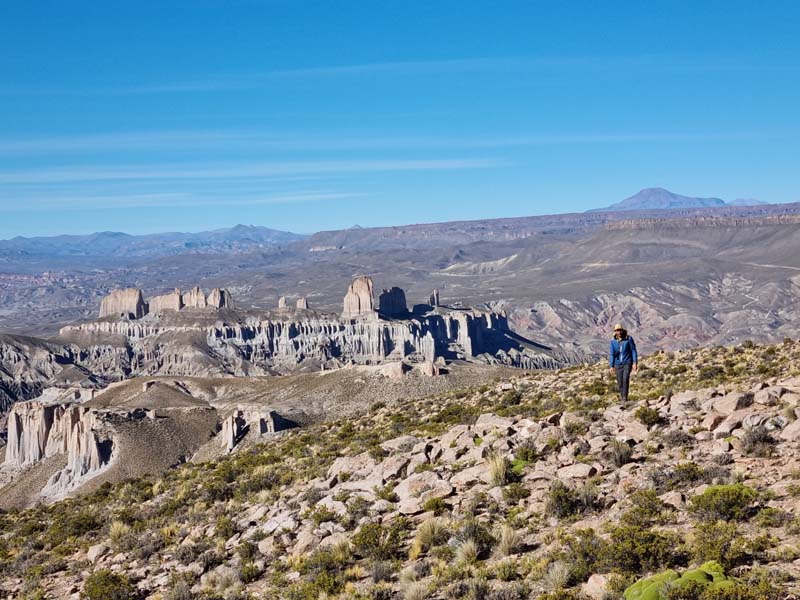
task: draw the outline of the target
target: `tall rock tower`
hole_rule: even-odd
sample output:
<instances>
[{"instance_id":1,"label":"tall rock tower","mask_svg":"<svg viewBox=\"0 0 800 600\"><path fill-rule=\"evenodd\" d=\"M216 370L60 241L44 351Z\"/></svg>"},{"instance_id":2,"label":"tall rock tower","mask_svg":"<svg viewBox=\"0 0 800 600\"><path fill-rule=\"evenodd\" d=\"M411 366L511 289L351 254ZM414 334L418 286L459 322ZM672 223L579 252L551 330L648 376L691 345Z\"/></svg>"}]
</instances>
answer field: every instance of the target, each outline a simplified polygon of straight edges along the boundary
<instances>
[{"instance_id":1,"label":"tall rock tower","mask_svg":"<svg viewBox=\"0 0 800 600\"><path fill-rule=\"evenodd\" d=\"M343 302L343 311L342 316L345 318L352 318L364 315L374 314L375 310L375 305L373 289L373 283L370 277L362 276L355 279L348 289Z\"/></svg>"}]
</instances>

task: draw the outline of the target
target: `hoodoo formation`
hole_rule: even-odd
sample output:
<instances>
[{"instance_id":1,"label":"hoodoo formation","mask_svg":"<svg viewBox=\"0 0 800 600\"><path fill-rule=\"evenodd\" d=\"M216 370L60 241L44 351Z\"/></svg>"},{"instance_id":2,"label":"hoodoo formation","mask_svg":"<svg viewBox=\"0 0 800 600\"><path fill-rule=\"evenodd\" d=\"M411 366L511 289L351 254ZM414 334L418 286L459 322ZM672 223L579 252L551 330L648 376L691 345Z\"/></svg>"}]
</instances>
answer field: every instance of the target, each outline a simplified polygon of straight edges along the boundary
<instances>
[{"instance_id":1,"label":"hoodoo formation","mask_svg":"<svg viewBox=\"0 0 800 600\"><path fill-rule=\"evenodd\" d=\"M61 329L61 338L91 340L93 346L109 346L104 340L124 338L127 345L126 367L131 375L263 375L275 372L288 372L300 366L313 366L325 369L341 367L348 363L365 364L404 361L412 364L457 359L524 368L555 368L581 361L581 356L554 350L518 336L511 331L505 314L501 312L440 306L438 291L432 292L429 303L415 305L413 313L409 313L405 291L397 286L382 290L376 307L371 277L360 276L353 281L344 297L341 316L311 311L306 298L300 298L291 309L286 297L280 297L278 314L247 310L219 312L221 308L232 308L233 302L228 291L215 289L206 297L198 287L181 294L180 290L142 302L140 290L114 291L102 304L115 306L112 315L100 320ZM186 357L202 355L202 360L190 360Z\"/></svg>"},{"instance_id":2,"label":"hoodoo formation","mask_svg":"<svg viewBox=\"0 0 800 600\"><path fill-rule=\"evenodd\" d=\"M186 460L234 450L244 438L273 435L295 423L277 413L271 395L255 391L243 406L228 390L231 385L264 385L257 376L328 372L349 373L363 385L355 372L359 369L380 380L412 377L411 388L449 385L441 375L455 369L486 367L554 368L582 361L582 356L548 348L514 334L502 312L440 306L437 293L409 312L405 291L398 287L383 289L376 305L372 278L356 277L344 297L341 315L312 311L305 296L290 304L282 297L278 311L235 310L229 291L215 288L206 296L198 286L182 293L179 289L145 300L140 289L113 290L102 302L100 319L62 328L57 339L46 342L28 338L0 337L0 411L7 412L8 432L4 463L0 467L0 486L17 481L35 467L46 475L30 475L37 483L33 495L16 497L8 506L56 499L80 489L88 481L112 480L124 474L155 472ZM209 392L197 381L221 381L218 391ZM139 377L171 378L145 381L140 387L128 379Z\"/></svg>"},{"instance_id":3,"label":"hoodoo formation","mask_svg":"<svg viewBox=\"0 0 800 600\"><path fill-rule=\"evenodd\" d=\"M342 316L345 318L352 318L364 315L374 315L375 308L372 279L366 276L362 276L355 279L348 289L343 302L343 311Z\"/></svg>"}]
</instances>

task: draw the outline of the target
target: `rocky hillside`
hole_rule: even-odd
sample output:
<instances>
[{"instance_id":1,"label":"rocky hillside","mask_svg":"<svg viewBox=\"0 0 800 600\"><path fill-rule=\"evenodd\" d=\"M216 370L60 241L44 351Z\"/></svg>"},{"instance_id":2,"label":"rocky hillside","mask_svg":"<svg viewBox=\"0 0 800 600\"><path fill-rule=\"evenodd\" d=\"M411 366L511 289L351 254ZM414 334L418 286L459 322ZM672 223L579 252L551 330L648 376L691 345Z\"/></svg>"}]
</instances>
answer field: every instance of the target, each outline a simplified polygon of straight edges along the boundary
<instances>
[{"instance_id":1,"label":"rocky hillside","mask_svg":"<svg viewBox=\"0 0 800 600\"><path fill-rule=\"evenodd\" d=\"M777 599L795 598L800 588L800 528L796 516L800 474L796 457L800 442L800 343L788 341L774 346L742 345L652 355L644 359L628 405L619 405L605 365L520 375L403 403L383 405L379 396L361 417L310 425L206 463L191 462L161 475L106 485L83 497L0 515L0 586L10 598L196 598L523 599Z\"/></svg>"}]
</instances>

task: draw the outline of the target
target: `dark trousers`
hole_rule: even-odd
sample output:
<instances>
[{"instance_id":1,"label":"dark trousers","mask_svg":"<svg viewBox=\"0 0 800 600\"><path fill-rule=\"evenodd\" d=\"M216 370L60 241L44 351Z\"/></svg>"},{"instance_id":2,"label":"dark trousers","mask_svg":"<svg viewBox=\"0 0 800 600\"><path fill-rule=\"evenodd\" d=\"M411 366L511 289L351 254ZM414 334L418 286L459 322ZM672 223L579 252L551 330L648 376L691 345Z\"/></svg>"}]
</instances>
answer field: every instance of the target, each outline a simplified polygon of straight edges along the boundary
<instances>
[{"instance_id":1,"label":"dark trousers","mask_svg":"<svg viewBox=\"0 0 800 600\"><path fill-rule=\"evenodd\" d=\"M615 366L617 383L621 399L624 402L628 400L629 385L632 366L631 362Z\"/></svg>"}]
</instances>

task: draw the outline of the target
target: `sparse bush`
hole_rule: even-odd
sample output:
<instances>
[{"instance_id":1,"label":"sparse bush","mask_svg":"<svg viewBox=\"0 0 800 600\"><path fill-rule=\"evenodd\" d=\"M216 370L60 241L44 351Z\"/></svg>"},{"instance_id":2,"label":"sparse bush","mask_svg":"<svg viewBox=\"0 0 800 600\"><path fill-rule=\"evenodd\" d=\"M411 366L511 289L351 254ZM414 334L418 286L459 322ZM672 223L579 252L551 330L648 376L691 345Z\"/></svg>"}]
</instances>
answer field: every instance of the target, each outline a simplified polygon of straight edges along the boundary
<instances>
[{"instance_id":1,"label":"sparse bush","mask_svg":"<svg viewBox=\"0 0 800 600\"><path fill-rule=\"evenodd\" d=\"M577 513L580 507L580 499L576 491L569 487L560 480L555 480L549 489L546 504L546 513L560 519L566 518Z\"/></svg>"},{"instance_id":2,"label":"sparse bush","mask_svg":"<svg viewBox=\"0 0 800 600\"><path fill-rule=\"evenodd\" d=\"M466 540L459 545L456 550L455 563L460 566L469 566L473 564L477 561L479 552L478 546L474 540Z\"/></svg>"},{"instance_id":3,"label":"sparse bush","mask_svg":"<svg viewBox=\"0 0 800 600\"><path fill-rule=\"evenodd\" d=\"M503 497L506 502L510 504L516 504L520 501L530 496L530 492L521 482L512 482L503 488Z\"/></svg>"},{"instance_id":4,"label":"sparse bush","mask_svg":"<svg viewBox=\"0 0 800 600\"><path fill-rule=\"evenodd\" d=\"M634 413L634 417L647 427L649 428L661 422L662 419L657 410L649 407L641 406Z\"/></svg>"},{"instance_id":5,"label":"sparse bush","mask_svg":"<svg viewBox=\"0 0 800 600\"><path fill-rule=\"evenodd\" d=\"M491 484L495 486L502 486L508 483L509 476L510 464L507 458L499 454L492 454L487 459L489 470Z\"/></svg>"},{"instance_id":6,"label":"sparse bush","mask_svg":"<svg viewBox=\"0 0 800 600\"><path fill-rule=\"evenodd\" d=\"M437 516L443 514L447 509L447 505L444 499L440 497L433 497L435 498L430 498L423 503L422 507L425 512L432 512Z\"/></svg>"},{"instance_id":7,"label":"sparse bush","mask_svg":"<svg viewBox=\"0 0 800 600\"><path fill-rule=\"evenodd\" d=\"M479 555L482 555L488 552L491 548L495 541L493 537L485 525L472 516L470 516L461 521L455 532L455 538L461 542L473 541L477 546Z\"/></svg>"},{"instance_id":8,"label":"sparse bush","mask_svg":"<svg viewBox=\"0 0 800 600\"><path fill-rule=\"evenodd\" d=\"M611 459L615 466L619 468L632 461L633 449L626 443L615 439L613 440L609 451Z\"/></svg>"},{"instance_id":9,"label":"sparse bush","mask_svg":"<svg viewBox=\"0 0 800 600\"><path fill-rule=\"evenodd\" d=\"M375 583L379 583L390 580L394 571L391 562L386 560L375 560L372 565L371 574L372 581Z\"/></svg>"},{"instance_id":10,"label":"sparse bush","mask_svg":"<svg viewBox=\"0 0 800 600\"><path fill-rule=\"evenodd\" d=\"M742 440L742 444L743 450L746 454L758 457L767 457L773 455L775 451L774 446L776 442L764 426L757 426L746 430Z\"/></svg>"},{"instance_id":11,"label":"sparse bush","mask_svg":"<svg viewBox=\"0 0 800 600\"><path fill-rule=\"evenodd\" d=\"M608 569L630 574L640 574L647 571L654 571L660 568L669 567L681 564L685 561L685 556L682 550L682 541L680 535L670 532L658 531L637 525L620 525L610 527L608 543L601 549L600 560Z\"/></svg>"},{"instance_id":12,"label":"sparse bush","mask_svg":"<svg viewBox=\"0 0 800 600\"><path fill-rule=\"evenodd\" d=\"M244 562L239 570L239 576L242 582L246 584L257 580L261 575L261 570L252 562Z\"/></svg>"},{"instance_id":13,"label":"sparse bush","mask_svg":"<svg viewBox=\"0 0 800 600\"><path fill-rule=\"evenodd\" d=\"M701 381L706 381L713 380L717 378L725 375L725 370L723 366L717 365L707 365L699 368L698 374L698 379Z\"/></svg>"},{"instance_id":14,"label":"sparse bush","mask_svg":"<svg viewBox=\"0 0 800 600\"><path fill-rule=\"evenodd\" d=\"M520 546L522 541L520 536L517 530L509 525L505 524L498 527L495 537L497 541L494 551L496 556L501 557L505 557L516 553Z\"/></svg>"},{"instance_id":15,"label":"sparse bush","mask_svg":"<svg viewBox=\"0 0 800 600\"><path fill-rule=\"evenodd\" d=\"M399 556L404 534L408 527L408 523L403 519L396 519L388 528L380 523L367 523L362 526L351 539L356 553L363 557L377 561L390 560Z\"/></svg>"},{"instance_id":16,"label":"sparse bush","mask_svg":"<svg viewBox=\"0 0 800 600\"><path fill-rule=\"evenodd\" d=\"M694 539L691 549L693 558L699 562L716 561L727 570L741 563L747 555L747 549L743 538L739 536L736 524L718 521L702 523L697 526L694 531Z\"/></svg>"},{"instance_id":17,"label":"sparse bush","mask_svg":"<svg viewBox=\"0 0 800 600\"><path fill-rule=\"evenodd\" d=\"M421 582L413 582L405 590L403 594L404 600L425 600L429 595L429 587L427 583Z\"/></svg>"},{"instance_id":18,"label":"sparse bush","mask_svg":"<svg viewBox=\"0 0 800 600\"><path fill-rule=\"evenodd\" d=\"M526 440L514 449L514 455L516 459L529 463L534 462L538 459L538 454L536 450L534 442L531 440Z\"/></svg>"},{"instance_id":19,"label":"sparse bush","mask_svg":"<svg viewBox=\"0 0 800 600\"><path fill-rule=\"evenodd\" d=\"M495 567L495 572L496 578L502 581L511 581L518 578L518 568L517 561L513 559L506 559L497 563Z\"/></svg>"},{"instance_id":20,"label":"sparse bush","mask_svg":"<svg viewBox=\"0 0 800 600\"><path fill-rule=\"evenodd\" d=\"M664 503L658 496L655 490L639 490L631 494L630 500L632 504L630 509L623 513L620 519L621 523L629 525L636 525L644 527L649 527L656 524L662 524L667 521L666 515L673 510L671 506Z\"/></svg>"},{"instance_id":21,"label":"sparse bush","mask_svg":"<svg viewBox=\"0 0 800 600\"><path fill-rule=\"evenodd\" d=\"M739 521L749 516L752 512L752 505L759 495L755 490L737 482L736 484L711 486L702 493L690 499L689 510L702 520L711 521L721 520L730 521Z\"/></svg>"},{"instance_id":22,"label":"sparse bush","mask_svg":"<svg viewBox=\"0 0 800 600\"><path fill-rule=\"evenodd\" d=\"M690 434L680 429L675 429L664 433L662 436L662 440L667 447L671 448L686 447L694 444L695 440Z\"/></svg>"},{"instance_id":23,"label":"sparse bush","mask_svg":"<svg viewBox=\"0 0 800 600\"><path fill-rule=\"evenodd\" d=\"M215 527L215 532L216 536L226 540L234 536L238 532L234 523L228 516L221 516L216 520Z\"/></svg>"},{"instance_id":24,"label":"sparse bush","mask_svg":"<svg viewBox=\"0 0 800 600\"><path fill-rule=\"evenodd\" d=\"M133 600L138 597L135 588L125 576L104 569L91 574L87 577L84 583L83 590L80 597L85 600Z\"/></svg>"},{"instance_id":25,"label":"sparse bush","mask_svg":"<svg viewBox=\"0 0 800 600\"><path fill-rule=\"evenodd\" d=\"M651 471L648 475L656 490L660 493L684 488L702 483L710 484L715 482L729 480L730 472L720 466L702 468L694 462L680 463L672 468L662 468Z\"/></svg>"}]
</instances>

